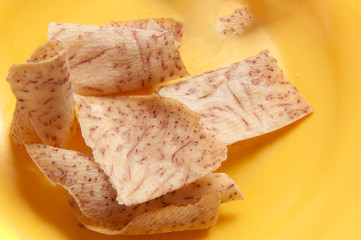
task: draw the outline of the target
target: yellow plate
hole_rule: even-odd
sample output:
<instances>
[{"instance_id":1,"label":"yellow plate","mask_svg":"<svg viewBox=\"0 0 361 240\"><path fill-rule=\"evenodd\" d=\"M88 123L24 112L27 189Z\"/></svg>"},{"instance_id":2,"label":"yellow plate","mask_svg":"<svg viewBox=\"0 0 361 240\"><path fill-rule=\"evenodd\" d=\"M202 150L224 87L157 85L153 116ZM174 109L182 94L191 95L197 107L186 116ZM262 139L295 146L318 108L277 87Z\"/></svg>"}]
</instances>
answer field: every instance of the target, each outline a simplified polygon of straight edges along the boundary
<instances>
[{"instance_id":1,"label":"yellow plate","mask_svg":"<svg viewBox=\"0 0 361 240\"><path fill-rule=\"evenodd\" d=\"M47 25L51 20L87 24L102 24L110 20L167 16L183 20L186 24L181 54L190 72L194 74L243 59L267 48L276 57L289 80L294 83L316 110L312 115L280 131L239 143L229 147L229 159L220 169L233 177L246 196L246 200L222 205L219 219L216 227L208 231L196 231L137 237L131 239L361 239L361 148L360 144L361 128L361 81L360 77L361 51L361 2L357 0L253 0L248 2L255 14L256 21L252 28L242 36L230 38L219 37L213 30L214 19L220 14L227 13L240 3L229 0L80 0L49 1L45 0L1 0L0 5L0 76L0 104L1 108L0 129L0 239L130 239L125 237L104 236L87 230L79 226L66 204L68 196L64 190L49 184L22 150L15 148L9 138L9 131L15 100L5 79L9 66L13 63L24 62L36 47L46 40Z\"/></svg>"}]
</instances>

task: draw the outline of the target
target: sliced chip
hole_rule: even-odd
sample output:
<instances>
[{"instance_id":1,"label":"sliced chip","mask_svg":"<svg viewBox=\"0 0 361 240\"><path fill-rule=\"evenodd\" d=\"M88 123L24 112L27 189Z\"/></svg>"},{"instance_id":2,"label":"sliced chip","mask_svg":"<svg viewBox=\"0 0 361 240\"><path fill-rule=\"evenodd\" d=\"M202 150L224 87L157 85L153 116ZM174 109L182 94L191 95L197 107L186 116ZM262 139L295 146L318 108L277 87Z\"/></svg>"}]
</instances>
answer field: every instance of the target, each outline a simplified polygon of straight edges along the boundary
<instances>
[{"instance_id":1,"label":"sliced chip","mask_svg":"<svg viewBox=\"0 0 361 240\"><path fill-rule=\"evenodd\" d=\"M81 224L90 230L99 232L104 234L115 235L128 235L151 234L190 230L209 229L215 225L218 217L220 204L219 196L219 192L212 192L204 195L197 203L184 206L169 205L162 208L146 212L132 219L127 225L120 229L117 224L113 224L108 222L100 222L83 215L74 201L70 201L69 203L74 213L78 218Z\"/></svg>"},{"instance_id":2,"label":"sliced chip","mask_svg":"<svg viewBox=\"0 0 361 240\"><path fill-rule=\"evenodd\" d=\"M296 88L296 87L289 82L283 74L276 61L267 51L263 51L257 55L243 61L192 77L174 84L161 87L157 91L160 96L176 98L188 107L202 116L202 121L207 129L214 134L220 140L228 145L245 139L250 138L276 130L289 124L305 116L313 111L310 105Z\"/></svg>"},{"instance_id":3,"label":"sliced chip","mask_svg":"<svg viewBox=\"0 0 361 240\"><path fill-rule=\"evenodd\" d=\"M94 158L109 177L118 194L117 199L119 203L130 205L141 203L160 196L177 189L217 169L226 158L227 147L202 128L199 116L177 101L169 98L162 98L153 95L147 96L123 96L89 97L76 95L75 99L79 107L79 121L86 144L93 149Z\"/></svg>"},{"instance_id":4,"label":"sliced chip","mask_svg":"<svg viewBox=\"0 0 361 240\"><path fill-rule=\"evenodd\" d=\"M218 18L215 27L218 33L226 35L238 35L242 33L247 29L249 28L253 21L253 15L246 6L245 8L240 8L235 10L229 15L228 15Z\"/></svg>"},{"instance_id":5,"label":"sliced chip","mask_svg":"<svg viewBox=\"0 0 361 240\"><path fill-rule=\"evenodd\" d=\"M234 181L227 175L223 173L211 173L182 188L145 203L129 207L120 204L115 200L116 193L104 172L100 168L98 164L94 162L92 156L73 151L48 146L41 144L25 144L27 151L38 167L53 184L58 184L67 189L74 199L71 205L75 213L83 224L93 230L113 234L139 234L208 228L214 225L217 218L219 203L242 199L243 197Z\"/></svg>"},{"instance_id":6,"label":"sliced chip","mask_svg":"<svg viewBox=\"0 0 361 240\"><path fill-rule=\"evenodd\" d=\"M115 214L113 210L119 206L116 200L116 193L108 180L108 178L100 168L98 164L93 161L93 156L74 151L57 148L41 144L24 144L28 153L38 167L45 175L51 183L60 185L67 189L77 202L83 214L89 217L103 220L104 219L111 219L113 214Z\"/></svg>"},{"instance_id":7,"label":"sliced chip","mask_svg":"<svg viewBox=\"0 0 361 240\"><path fill-rule=\"evenodd\" d=\"M12 122L10 130L10 132L13 142L19 147L23 146L24 141L25 142L29 142L40 143L41 141L38 136L34 129L34 128L28 119L28 114L26 111L22 111L21 108L21 102L17 102L16 104Z\"/></svg>"},{"instance_id":8,"label":"sliced chip","mask_svg":"<svg viewBox=\"0 0 361 240\"><path fill-rule=\"evenodd\" d=\"M163 30L172 32L174 36L174 40L179 41L180 41L181 38L183 34L183 24L179 21L176 20L172 18L150 18L146 19L137 19L133 20L117 21L112 20L108 23L103 26L120 27L135 28L153 30Z\"/></svg>"},{"instance_id":9,"label":"sliced chip","mask_svg":"<svg viewBox=\"0 0 361 240\"><path fill-rule=\"evenodd\" d=\"M73 88L74 92L84 95L107 95L154 85L166 81L188 75L180 56L172 33L165 31L160 31L115 27L105 27L53 22L49 24L48 33L48 39L55 39L61 41L65 46L68 52Z\"/></svg>"},{"instance_id":10,"label":"sliced chip","mask_svg":"<svg viewBox=\"0 0 361 240\"><path fill-rule=\"evenodd\" d=\"M16 98L17 102L11 129L11 134L15 143L21 146L24 141L39 142L39 137L43 143L55 146L66 146L70 141L75 131L75 112L69 72L68 62L65 50L60 46L58 42L47 42L37 48L27 63L15 64L10 67L7 79Z\"/></svg>"}]
</instances>

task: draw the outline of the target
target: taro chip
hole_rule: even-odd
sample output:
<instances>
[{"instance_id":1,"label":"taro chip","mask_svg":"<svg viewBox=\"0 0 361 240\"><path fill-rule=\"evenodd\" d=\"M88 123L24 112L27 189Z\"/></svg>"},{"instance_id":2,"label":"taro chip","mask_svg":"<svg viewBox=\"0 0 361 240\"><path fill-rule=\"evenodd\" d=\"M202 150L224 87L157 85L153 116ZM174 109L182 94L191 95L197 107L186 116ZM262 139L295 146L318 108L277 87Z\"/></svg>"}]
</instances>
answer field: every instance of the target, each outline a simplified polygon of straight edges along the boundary
<instances>
[{"instance_id":1,"label":"taro chip","mask_svg":"<svg viewBox=\"0 0 361 240\"><path fill-rule=\"evenodd\" d=\"M129 235L152 234L191 230L211 229L216 223L218 217L220 205L219 197L220 193L216 192L210 192L210 193L203 195L199 201L194 204L189 204L184 206L168 205L158 209L147 211L142 214L135 217L122 228L119 228L117 223L102 222L87 217L83 215L74 201L69 202L74 214L77 216L81 224L90 230L109 235Z\"/></svg>"},{"instance_id":2,"label":"taro chip","mask_svg":"<svg viewBox=\"0 0 361 240\"><path fill-rule=\"evenodd\" d=\"M305 116L313 111L310 105L301 94L294 85L289 82L283 74L276 61L267 51L263 51L257 55L246 60L195 76L179 82L175 84L167 85L157 89L159 95L165 97L171 97L180 101L194 111L201 115L204 126L220 140L227 145L243 140L264 134L281 128Z\"/></svg>"},{"instance_id":3,"label":"taro chip","mask_svg":"<svg viewBox=\"0 0 361 240\"><path fill-rule=\"evenodd\" d=\"M49 41L38 47L26 63L15 64L10 67L7 79L13 92L17 99L16 107L11 128L11 135L13 140L17 145L22 146L23 142L40 142L55 146L66 146L70 141L75 131L75 113L74 104L70 80L70 76L67 56L65 51L59 43Z\"/></svg>"},{"instance_id":4,"label":"taro chip","mask_svg":"<svg viewBox=\"0 0 361 240\"><path fill-rule=\"evenodd\" d=\"M243 197L234 181L227 175L223 173L211 173L175 191L144 203L128 207L120 204L115 200L117 195L106 175L94 161L92 156L74 151L57 148L41 144L26 144L26 148L29 154L38 167L53 184L59 184L69 191L74 198L71 202L71 207L83 225L92 230L108 234L135 234L158 233L174 231L202 229L213 227L217 219L220 203L242 199Z\"/></svg>"},{"instance_id":5,"label":"taro chip","mask_svg":"<svg viewBox=\"0 0 361 240\"><path fill-rule=\"evenodd\" d=\"M110 180L117 192L117 199L120 204L131 205L142 203L180 188L217 169L226 158L227 150L226 146L220 142L211 134L204 130L201 125L199 116L176 100L168 98L161 98L155 95L143 96L123 96L89 97L75 95L76 102L79 107L79 120L83 136L87 145L92 148L95 160L109 177Z\"/></svg>"},{"instance_id":6,"label":"taro chip","mask_svg":"<svg viewBox=\"0 0 361 240\"><path fill-rule=\"evenodd\" d=\"M116 21L112 20L108 23L103 26L119 27L134 28L152 30L168 31L171 32L174 36L174 40L179 41L180 41L183 34L183 24L179 21L176 20L172 18L150 18L146 19L138 19L134 20Z\"/></svg>"},{"instance_id":7,"label":"taro chip","mask_svg":"<svg viewBox=\"0 0 361 240\"><path fill-rule=\"evenodd\" d=\"M113 235L126 235L149 234L162 233L178 231L208 229L214 226L218 217L220 203L243 199L243 196L234 182L226 174L220 173L212 173L180 189L148 202L131 207L127 207L125 213L131 215L133 219L129 219L125 225L120 225L118 221L111 222L109 221L100 221L86 217L80 210L74 201L69 201L73 211L83 225L87 228L91 230Z\"/></svg>"},{"instance_id":8,"label":"taro chip","mask_svg":"<svg viewBox=\"0 0 361 240\"><path fill-rule=\"evenodd\" d=\"M229 15L228 15L218 18L215 27L217 32L224 35L239 35L243 33L246 29L248 29L253 22L253 15L246 6L245 8L240 8L235 10Z\"/></svg>"},{"instance_id":9,"label":"taro chip","mask_svg":"<svg viewBox=\"0 0 361 240\"><path fill-rule=\"evenodd\" d=\"M176 42L172 33L167 31L148 30L131 28L100 26L93 26L65 23L57 23L53 22L49 24L48 33L48 39L53 39L61 41L67 50L69 57L70 70L72 75L73 92L83 95L107 95L141 88L154 85L166 81L188 75L179 53Z\"/></svg>"},{"instance_id":10,"label":"taro chip","mask_svg":"<svg viewBox=\"0 0 361 240\"><path fill-rule=\"evenodd\" d=\"M41 141L38 136L34 129L34 128L30 121L25 119L28 119L28 114L26 111L22 111L22 109L21 102L17 102L15 107L15 111L14 112L10 130L11 137L14 143L19 147L23 146L23 142L29 142L40 143Z\"/></svg>"}]
</instances>

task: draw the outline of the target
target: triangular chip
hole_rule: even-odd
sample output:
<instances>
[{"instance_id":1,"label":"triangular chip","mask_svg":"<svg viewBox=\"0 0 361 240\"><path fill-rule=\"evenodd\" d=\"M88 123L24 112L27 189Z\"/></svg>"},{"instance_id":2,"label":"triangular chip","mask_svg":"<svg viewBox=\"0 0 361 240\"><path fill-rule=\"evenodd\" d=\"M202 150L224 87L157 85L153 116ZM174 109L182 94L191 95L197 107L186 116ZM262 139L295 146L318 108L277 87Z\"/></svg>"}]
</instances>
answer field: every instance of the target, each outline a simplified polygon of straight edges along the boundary
<instances>
[{"instance_id":1,"label":"triangular chip","mask_svg":"<svg viewBox=\"0 0 361 240\"><path fill-rule=\"evenodd\" d=\"M116 200L116 193L108 180L108 178L100 168L91 155L85 154L79 152L57 148L46 145L32 143L34 144L24 144L28 153L38 167L45 175L50 182L55 185L58 184L64 187L75 199L84 215L88 217L104 220L105 219L110 220L114 214L113 209L117 208L119 205Z\"/></svg>"},{"instance_id":2,"label":"triangular chip","mask_svg":"<svg viewBox=\"0 0 361 240\"><path fill-rule=\"evenodd\" d=\"M228 145L244 139L250 138L276 130L289 124L305 116L313 111L310 105L296 88L296 87L289 82L283 74L276 61L267 51L263 51L257 55L243 61L192 77L174 84L161 87L157 91L160 96L176 98L188 107L202 116L202 121L207 129L214 134L220 140Z\"/></svg>"},{"instance_id":3,"label":"triangular chip","mask_svg":"<svg viewBox=\"0 0 361 240\"><path fill-rule=\"evenodd\" d=\"M180 56L172 33L165 31L145 30L141 29L114 27L105 27L53 22L49 24L48 33L48 39L55 39L61 41L68 51L73 88L74 92L84 95L107 95L154 85L162 82L188 75Z\"/></svg>"},{"instance_id":4,"label":"triangular chip","mask_svg":"<svg viewBox=\"0 0 361 240\"><path fill-rule=\"evenodd\" d=\"M27 151L38 167L52 183L61 185L73 196L76 202L72 201L71 205L75 213L83 224L91 229L109 234L139 234L208 228L214 225L217 218L219 205L222 202L243 199L242 195L233 180L224 173L212 173L180 189L145 203L129 207L120 204L115 200L116 193L107 177L90 155L40 144L25 144Z\"/></svg>"},{"instance_id":5,"label":"triangular chip","mask_svg":"<svg viewBox=\"0 0 361 240\"><path fill-rule=\"evenodd\" d=\"M76 95L75 99L79 107L79 121L86 144L93 149L94 158L109 177L118 194L117 200L128 205L138 204L160 196L177 189L217 169L226 158L227 147L202 128L199 116L176 100L168 98L161 98L155 95L145 96L124 96L88 97Z\"/></svg>"},{"instance_id":6,"label":"triangular chip","mask_svg":"<svg viewBox=\"0 0 361 240\"><path fill-rule=\"evenodd\" d=\"M180 22L172 18L150 18L146 19L137 19L133 20L117 21L112 20L108 23L103 26L120 27L135 28L153 30L163 30L172 32L174 36L174 40L179 41L180 41L181 38L183 33L183 24Z\"/></svg>"},{"instance_id":7,"label":"triangular chip","mask_svg":"<svg viewBox=\"0 0 361 240\"><path fill-rule=\"evenodd\" d=\"M33 54L30 58L27 63L15 64L10 67L7 79L17 100L11 131L14 142L20 146L25 141L37 141L39 137L43 143L55 146L66 146L70 141L75 131L75 112L71 84L69 80L70 75L67 57L65 50L56 42L47 42L40 46Z\"/></svg>"},{"instance_id":8,"label":"triangular chip","mask_svg":"<svg viewBox=\"0 0 361 240\"><path fill-rule=\"evenodd\" d=\"M221 34L228 35L239 35L242 33L247 29L248 29L253 22L253 14L251 13L247 7L243 8L239 8L233 11L231 14L218 18L215 27L217 32Z\"/></svg>"}]
</instances>

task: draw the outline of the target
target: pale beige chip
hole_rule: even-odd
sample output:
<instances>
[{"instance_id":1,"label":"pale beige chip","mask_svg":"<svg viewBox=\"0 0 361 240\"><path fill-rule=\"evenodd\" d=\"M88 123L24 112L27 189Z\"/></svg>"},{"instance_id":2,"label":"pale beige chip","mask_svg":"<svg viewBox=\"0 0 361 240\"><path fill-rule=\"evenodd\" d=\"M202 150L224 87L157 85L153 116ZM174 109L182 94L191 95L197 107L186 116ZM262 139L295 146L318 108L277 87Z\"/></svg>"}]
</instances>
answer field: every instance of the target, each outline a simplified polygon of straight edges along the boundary
<instances>
[{"instance_id":1,"label":"pale beige chip","mask_svg":"<svg viewBox=\"0 0 361 240\"><path fill-rule=\"evenodd\" d=\"M15 64L10 67L7 78L13 92L17 99L16 107L11 128L11 135L14 141L17 145L22 146L23 142L39 142L39 138L45 144L56 146L66 146L70 141L75 131L76 122L74 104L71 86L68 62L66 52L58 42L53 42L49 41L38 47L26 63Z\"/></svg>"},{"instance_id":2,"label":"pale beige chip","mask_svg":"<svg viewBox=\"0 0 361 240\"><path fill-rule=\"evenodd\" d=\"M179 21L175 19L171 18L150 18L146 19L124 20L125 21L117 20L118 21L112 20L103 26L120 27L137 28L141 29L154 30L159 30L168 31L172 32L174 36L174 40L179 41L180 41L183 34L183 24Z\"/></svg>"},{"instance_id":3,"label":"pale beige chip","mask_svg":"<svg viewBox=\"0 0 361 240\"><path fill-rule=\"evenodd\" d=\"M209 229L215 225L218 217L220 204L219 196L220 194L216 192L212 192L202 196L200 200L197 203L184 206L169 205L162 208L145 212L131 220L128 224L121 228L108 222L100 222L83 215L74 201L70 201L69 203L74 213L77 217L81 224L90 230L109 235L129 235L152 234L191 230Z\"/></svg>"},{"instance_id":4,"label":"pale beige chip","mask_svg":"<svg viewBox=\"0 0 361 240\"><path fill-rule=\"evenodd\" d=\"M205 131L201 125L199 116L176 100L168 98L161 98L155 95L145 96L123 96L89 97L76 95L75 100L79 107L79 121L86 144L93 149L94 158L109 177L118 194L117 200L127 205L132 205L144 202L180 188L217 169L227 156L227 147Z\"/></svg>"},{"instance_id":5,"label":"pale beige chip","mask_svg":"<svg viewBox=\"0 0 361 240\"><path fill-rule=\"evenodd\" d=\"M243 8L239 8L233 11L231 14L218 18L215 27L217 32L221 34L228 35L239 35L245 31L247 29L248 29L253 22L253 15L246 6Z\"/></svg>"},{"instance_id":6,"label":"pale beige chip","mask_svg":"<svg viewBox=\"0 0 361 240\"><path fill-rule=\"evenodd\" d=\"M246 139L267 133L283 127L305 116L313 111L310 105L296 88L295 86L288 81L277 64L276 60L270 55L268 51L263 51L257 55L240 62L236 63L192 77L174 84L161 87L157 91L160 96L174 98L180 101L194 111L201 115L203 124L211 133L215 134L218 139L228 145Z\"/></svg>"},{"instance_id":7,"label":"pale beige chip","mask_svg":"<svg viewBox=\"0 0 361 240\"><path fill-rule=\"evenodd\" d=\"M57 148L46 145L32 143L34 144L24 144L28 153L38 167L45 175L50 182L55 185L58 184L64 187L75 199L84 215L93 218L102 220L106 219L108 221L113 218L120 218L114 211L119 205L115 198L116 198L116 193L108 180L108 178L100 168L91 155L85 154L79 152Z\"/></svg>"},{"instance_id":8,"label":"pale beige chip","mask_svg":"<svg viewBox=\"0 0 361 240\"><path fill-rule=\"evenodd\" d=\"M48 28L48 39L55 39L61 41L66 47L68 54L73 87L74 92L83 95L107 95L136 89L157 84L166 81L188 75L187 71L182 61L172 33L165 31L147 30L131 28L96 26L51 22Z\"/></svg>"},{"instance_id":9,"label":"pale beige chip","mask_svg":"<svg viewBox=\"0 0 361 240\"><path fill-rule=\"evenodd\" d=\"M244 198L234 181L227 175L223 173L211 173L177 190L145 203L129 207L119 204L116 200L116 193L104 172L100 168L98 164L94 162L92 156L74 151L56 148L41 144L25 144L27 151L37 166L53 184L59 184L69 191L74 198L71 205L75 213L83 224L90 229L109 234L140 234L208 228L214 225L218 215L219 203L242 199Z\"/></svg>"},{"instance_id":10,"label":"pale beige chip","mask_svg":"<svg viewBox=\"0 0 361 240\"><path fill-rule=\"evenodd\" d=\"M41 141L35 131L33 126L28 119L29 117L27 112L21 110L22 106L21 107L21 102L17 102L15 108L11 125L10 131L11 137L13 141L18 147L22 147L24 142L29 142L40 143Z\"/></svg>"}]
</instances>

